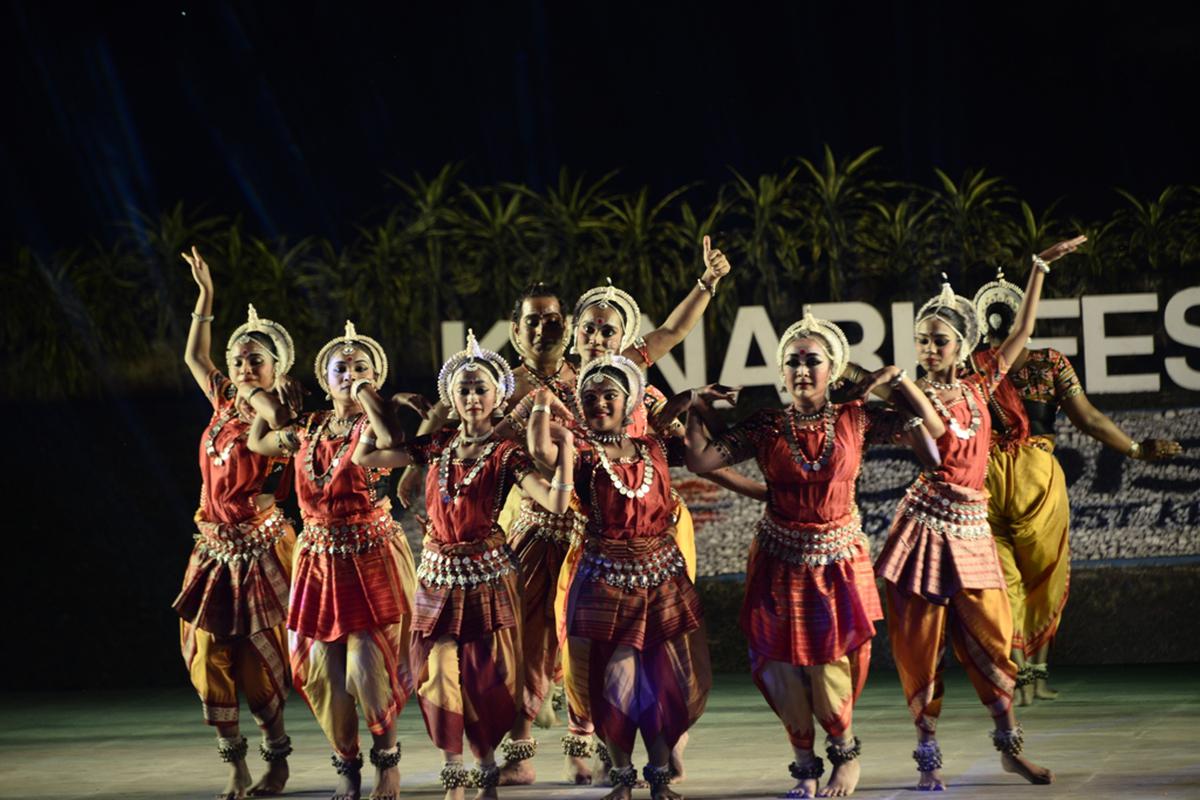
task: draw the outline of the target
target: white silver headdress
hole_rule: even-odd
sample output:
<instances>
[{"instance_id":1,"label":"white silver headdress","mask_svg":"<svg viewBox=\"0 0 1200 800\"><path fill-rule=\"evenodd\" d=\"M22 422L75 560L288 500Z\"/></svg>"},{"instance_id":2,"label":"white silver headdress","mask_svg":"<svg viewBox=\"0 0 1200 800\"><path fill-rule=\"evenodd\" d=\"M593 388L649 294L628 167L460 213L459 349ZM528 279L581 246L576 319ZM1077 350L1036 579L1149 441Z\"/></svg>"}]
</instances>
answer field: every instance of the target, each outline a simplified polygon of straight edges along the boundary
<instances>
[{"instance_id":1,"label":"white silver headdress","mask_svg":"<svg viewBox=\"0 0 1200 800\"><path fill-rule=\"evenodd\" d=\"M836 381L845 370L849 357L849 344L846 336L840 327L831 321L815 318L811 312L811 306L805 304L803 318L789 326L780 338L777 350L777 362L782 373L786 347L793 341L800 338L814 337L819 339L824 345L831 364L830 382Z\"/></svg>"},{"instance_id":2,"label":"white silver headdress","mask_svg":"<svg viewBox=\"0 0 1200 800\"><path fill-rule=\"evenodd\" d=\"M580 297L575 307L573 316L575 327L572 331L572 340L571 353L577 353L576 342L577 327L583 313L588 307L597 306L603 308L615 308L622 319L623 333L619 350L624 350L640 341L641 313L639 306L630 294L612 285L611 279L607 278L605 284L588 290Z\"/></svg>"},{"instance_id":3,"label":"white silver headdress","mask_svg":"<svg viewBox=\"0 0 1200 800\"><path fill-rule=\"evenodd\" d=\"M944 272L941 292L922 305L916 314L916 325L929 317L935 317L951 328L958 336L960 340L959 363L965 362L980 340L980 321L973 303L965 297L954 293L947 277Z\"/></svg>"},{"instance_id":4,"label":"white silver headdress","mask_svg":"<svg viewBox=\"0 0 1200 800\"><path fill-rule=\"evenodd\" d=\"M509 363L496 352L484 349L480 346L474 334L473 329L469 329L465 349L451 356L443 365L439 373L437 382L439 396L442 402L453 410L454 406L451 394L451 387L458 372L482 372L496 387L496 409L502 408L504 403L513 393L515 386L515 379Z\"/></svg>"},{"instance_id":5,"label":"white silver headdress","mask_svg":"<svg viewBox=\"0 0 1200 800\"><path fill-rule=\"evenodd\" d=\"M998 267L995 280L986 283L976 292L973 302L980 325L984 330L999 331L1003 323L1000 313L988 314L988 309L1000 304L1011 309L1015 318L1024 299L1024 292L1019 286L1005 279L1002 267Z\"/></svg>"},{"instance_id":6,"label":"white silver headdress","mask_svg":"<svg viewBox=\"0 0 1200 800\"><path fill-rule=\"evenodd\" d=\"M377 389L383 385L388 374L388 359L381 345L375 339L359 334L351 321L347 319L344 334L327 342L318 353L314 363L314 368L318 382L326 394L330 391L326 375L326 368L330 357L335 351L339 351L344 355L348 355L356 349L364 350L377 373L373 384Z\"/></svg>"},{"instance_id":7,"label":"white silver headdress","mask_svg":"<svg viewBox=\"0 0 1200 800\"><path fill-rule=\"evenodd\" d=\"M293 340L285 328L277 322L259 317L254 306L249 304L247 322L235 329L229 338L226 351L228 361L236 346L247 344L254 340L251 333L257 333L267 337L271 344L268 354L273 358L276 364L275 372L277 377L286 375L294 364L295 351Z\"/></svg>"},{"instance_id":8,"label":"white silver headdress","mask_svg":"<svg viewBox=\"0 0 1200 800\"><path fill-rule=\"evenodd\" d=\"M584 391L589 385L597 386L606 382L610 383L627 395L626 408L627 419L643 401L646 387L646 379L640 367L633 361L619 354L607 353L589 362L581 369L577 379L576 392L576 401L580 417L584 419L583 398ZM618 373L624 378L624 383L617 377Z\"/></svg>"}]
</instances>

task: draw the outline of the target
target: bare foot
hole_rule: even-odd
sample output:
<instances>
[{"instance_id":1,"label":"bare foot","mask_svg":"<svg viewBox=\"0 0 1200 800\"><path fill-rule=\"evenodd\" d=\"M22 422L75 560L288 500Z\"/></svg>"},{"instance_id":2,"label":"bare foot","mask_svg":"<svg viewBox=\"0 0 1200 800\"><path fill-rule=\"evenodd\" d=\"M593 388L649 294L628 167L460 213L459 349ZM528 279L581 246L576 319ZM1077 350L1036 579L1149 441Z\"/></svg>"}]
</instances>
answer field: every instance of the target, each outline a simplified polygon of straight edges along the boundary
<instances>
[{"instance_id":1,"label":"bare foot","mask_svg":"<svg viewBox=\"0 0 1200 800\"><path fill-rule=\"evenodd\" d=\"M582 757L565 756L565 776L568 783L575 785L596 785L593 770L590 760Z\"/></svg>"},{"instance_id":2,"label":"bare foot","mask_svg":"<svg viewBox=\"0 0 1200 800\"><path fill-rule=\"evenodd\" d=\"M684 800L683 796L670 789L669 786L661 786L656 790L652 790L651 797L655 800Z\"/></svg>"},{"instance_id":3,"label":"bare foot","mask_svg":"<svg viewBox=\"0 0 1200 800\"><path fill-rule=\"evenodd\" d=\"M853 794L859 781L860 773L860 761L856 758L834 766L828 783L818 793L818 797L844 797Z\"/></svg>"},{"instance_id":4,"label":"bare foot","mask_svg":"<svg viewBox=\"0 0 1200 800\"><path fill-rule=\"evenodd\" d=\"M926 772L924 771L919 772L919 780L916 789L922 791L946 791L946 785L942 777L940 768Z\"/></svg>"},{"instance_id":5,"label":"bare foot","mask_svg":"<svg viewBox=\"0 0 1200 800\"><path fill-rule=\"evenodd\" d=\"M1025 707L1033 705L1035 695L1034 692L1034 686L1031 684L1026 684L1014 690L1018 707Z\"/></svg>"},{"instance_id":6,"label":"bare foot","mask_svg":"<svg viewBox=\"0 0 1200 800\"><path fill-rule=\"evenodd\" d=\"M282 794L290 775L287 759L268 763L267 772L248 789L247 795L253 797L264 797Z\"/></svg>"},{"instance_id":7,"label":"bare foot","mask_svg":"<svg viewBox=\"0 0 1200 800\"><path fill-rule=\"evenodd\" d=\"M536 778L536 773L531 759L523 759L517 761L507 762L500 770L499 786L524 785L534 784Z\"/></svg>"},{"instance_id":8,"label":"bare foot","mask_svg":"<svg viewBox=\"0 0 1200 800\"><path fill-rule=\"evenodd\" d=\"M672 750L669 757L668 766L671 771L671 784L682 782L686 779L686 771L684 765L683 754L688 742L688 734L685 732Z\"/></svg>"},{"instance_id":9,"label":"bare foot","mask_svg":"<svg viewBox=\"0 0 1200 800\"><path fill-rule=\"evenodd\" d=\"M465 791L463 787L455 787L457 788L447 790L444 796L444 800L464 800L465 796Z\"/></svg>"},{"instance_id":10,"label":"bare foot","mask_svg":"<svg viewBox=\"0 0 1200 800\"><path fill-rule=\"evenodd\" d=\"M247 791L252 782L252 777L244 758L229 762L230 774L228 782L220 794L216 795L216 800L243 800L247 795Z\"/></svg>"},{"instance_id":11,"label":"bare foot","mask_svg":"<svg viewBox=\"0 0 1200 800\"><path fill-rule=\"evenodd\" d=\"M632 800L632 788L625 786L617 786L610 792L602 797L601 800Z\"/></svg>"},{"instance_id":12,"label":"bare foot","mask_svg":"<svg viewBox=\"0 0 1200 800\"><path fill-rule=\"evenodd\" d=\"M384 769L376 767L376 776L375 787L370 796L370 800L396 800L399 796L401 774L398 765Z\"/></svg>"},{"instance_id":13,"label":"bare foot","mask_svg":"<svg viewBox=\"0 0 1200 800\"><path fill-rule=\"evenodd\" d=\"M1036 679L1033 688L1033 696L1039 700L1056 700L1060 692L1049 687L1046 679Z\"/></svg>"},{"instance_id":14,"label":"bare foot","mask_svg":"<svg viewBox=\"0 0 1200 800\"><path fill-rule=\"evenodd\" d=\"M1039 785L1051 784L1054 780L1053 773L1048 769L1037 765L1020 755L1012 756L1005 754L1001 754L1001 765L1005 771L1019 775L1032 784Z\"/></svg>"},{"instance_id":15,"label":"bare foot","mask_svg":"<svg viewBox=\"0 0 1200 800\"><path fill-rule=\"evenodd\" d=\"M354 771L347 774L338 775L337 784L330 800L360 800L361 794L361 773L358 771Z\"/></svg>"},{"instance_id":16,"label":"bare foot","mask_svg":"<svg viewBox=\"0 0 1200 800\"><path fill-rule=\"evenodd\" d=\"M498 796L497 787L493 787L480 788L473 800L498 800Z\"/></svg>"}]
</instances>

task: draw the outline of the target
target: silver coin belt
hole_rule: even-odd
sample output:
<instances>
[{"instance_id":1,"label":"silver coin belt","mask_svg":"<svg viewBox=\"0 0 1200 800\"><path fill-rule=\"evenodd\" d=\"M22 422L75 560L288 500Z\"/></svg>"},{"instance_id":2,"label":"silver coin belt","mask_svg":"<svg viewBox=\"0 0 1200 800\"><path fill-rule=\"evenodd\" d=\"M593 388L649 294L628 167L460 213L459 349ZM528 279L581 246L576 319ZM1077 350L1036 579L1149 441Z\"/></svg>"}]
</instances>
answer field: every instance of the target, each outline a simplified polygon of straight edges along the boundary
<instances>
[{"instance_id":1,"label":"silver coin belt","mask_svg":"<svg viewBox=\"0 0 1200 800\"><path fill-rule=\"evenodd\" d=\"M512 526L512 533L530 531L535 538L545 539L561 544L568 544L582 531L583 521L573 509L563 514L554 514L534 506L531 500L523 499L521 504L520 511Z\"/></svg>"},{"instance_id":2,"label":"silver coin belt","mask_svg":"<svg viewBox=\"0 0 1200 800\"><path fill-rule=\"evenodd\" d=\"M300 535L298 544L303 553L327 554L348 557L366 552L389 540L397 531L397 525L387 510L382 510L374 519L357 523L328 526L324 526L306 522Z\"/></svg>"},{"instance_id":3,"label":"silver coin belt","mask_svg":"<svg viewBox=\"0 0 1200 800\"><path fill-rule=\"evenodd\" d=\"M792 565L814 567L823 566L854 557L858 551L858 544L867 542L857 512L847 525L831 528L824 526L809 526L808 530L786 527L767 516L759 521L757 536L762 551Z\"/></svg>"},{"instance_id":4,"label":"silver coin belt","mask_svg":"<svg viewBox=\"0 0 1200 800\"><path fill-rule=\"evenodd\" d=\"M228 524L197 521L198 533L194 535L197 551L204 556L226 564L237 560L248 561L254 560L271 551L278 539L287 532L287 521L282 511L277 506L266 519L256 525L246 523Z\"/></svg>"},{"instance_id":5,"label":"silver coin belt","mask_svg":"<svg viewBox=\"0 0 1200 800\"><path fill-rule=\"evenodd\" d=\"M987 519L987 500L971 502L956 502L944 496L931 484L922 479L908 488L900 506L902 514L942 534L961 539L974 539L992 536Z\"/></svg>"},{"instance_id":6,"label":"silver coin belt","mask_svg":"<svg viewBox=\"0 0 1200 800\"><path fill-rule=\"evenodd\" d=\"M624 561L609 558L591 549L584 554L579 567L579 575L586 579L603 582L611 586L627 590L656 587L687 569L682 555L673 539L667 537L659 549L644 560Z\"/></svg>"},{"instance_id":7,"label":"silver coin belt","mask_svg":"<svg viewBox=\"0 0 1200 800\"><path fill-rule=\"evenodd\" d=\"M469 555L449 555L424 549L416 574L418 581L427 588L440 587L463 587L494 583L517 570L517 560L512 550L506 544L477 554Z\"/></svg>"}]
</instances>

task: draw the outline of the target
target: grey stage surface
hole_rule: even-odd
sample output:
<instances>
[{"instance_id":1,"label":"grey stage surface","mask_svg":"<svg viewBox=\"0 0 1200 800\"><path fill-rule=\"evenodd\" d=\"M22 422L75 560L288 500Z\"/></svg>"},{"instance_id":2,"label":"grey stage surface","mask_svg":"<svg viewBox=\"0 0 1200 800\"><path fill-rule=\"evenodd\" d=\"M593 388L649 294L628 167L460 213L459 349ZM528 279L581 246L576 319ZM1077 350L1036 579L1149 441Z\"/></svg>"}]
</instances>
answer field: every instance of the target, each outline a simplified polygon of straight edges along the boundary
<instances>
[{"instance_id":1,"label":"grey stage surface","mask_svg":"<svg viewBox=\"0 0 1200 800\"><path fill-rule=\"evenodd\" d=\"M986 732L991 725L960 670L950 670L940 734L951 796L961 798L1200 797L1200 674L1194 665L1062 668L1054 674L1062 698L1018 711L1026 730L1026 754L1056 770L1056 784L1033 788L1002 772ZM188 689L173 691L55 694L3 694L0 700L0 796L30 798L209 798L222 786L223 768L213 746L213 732L199 722L199 705ZM785 767L791 756L781 728L745 674L719 676L705 716L693 730L687 754L688 779L677 787L685 796L705 798L770 798L792 786ZM863 777L857 798L916 797L912 760L913 732L894 673L878 669L870 676L854 725L864 744ZM307 709L298 700L288 706L288 724L295 743L288 797L323 798L332 787L327 746ZM416 702L411 700L399 721L404 748L402 798L441 798L435 777L441 761L427 739ZM596 800L606 790L568 787L560 782L559 728L536 731L543 745L535 761L542 784L501 790L502 799L569 798ZM252 756L250 767L257 777L263 762ZM648 790L635 790L635 798L648 798Z\"/></svg>"}]
</instances>

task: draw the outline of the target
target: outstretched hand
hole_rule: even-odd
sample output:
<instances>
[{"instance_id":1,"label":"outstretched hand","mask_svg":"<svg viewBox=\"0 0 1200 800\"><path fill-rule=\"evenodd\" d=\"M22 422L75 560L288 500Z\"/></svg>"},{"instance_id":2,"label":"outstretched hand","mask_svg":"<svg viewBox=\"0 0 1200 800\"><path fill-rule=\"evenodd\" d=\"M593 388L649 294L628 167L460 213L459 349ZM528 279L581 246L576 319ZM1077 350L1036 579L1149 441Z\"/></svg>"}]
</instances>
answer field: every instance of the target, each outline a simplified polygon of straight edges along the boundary
<instances>
[{"instance_id":1,"label":"outstretched hand","mask_svg":"<svg viewBox=\"0 0 1200 800\"><path fill-rule=\"evenodd\" d=\"M1140 452L1138 458L1141 460L1154 461L1167 459L1181 454L1183 449L1179 442L1172 440L1148 438L1140 443Z\"/></svg>"},{"instance_id":2,"label":"outstretched hand","mask_svg":"<svg viewBox=\"0 0 1200 800\"><path fill-rule=\"evenodd\" d=\"M1039 258L1048 264L1060 258L1073 252L1085 242L1087 241L1087 236L1081 235L1068 240L1061 241L1048 248L1039 254Z\"/></svg>"},{"instance_id":3,"label":"outstretched hand","mask_svg":"<svg viewBox=\"0 0 1200 800\"><path fill-rule=\"evenodd\" d=\"M211 295L214 289L210 268L194 245L190 253L184 252L179 255L191 266L192 277L203 292Z\"/></svg>"},{"instance_id":4,"label":"outstretched hand","mask_svg":"<svg viewBox=\"0 0 1200 800\"><path fill-rule=\"evenodd\" d=\"M391 400L393 407L397 410L402 407L406 407L414 411L420 416L422 420L427 420L432 416L433 406L428 399L419 393L400 392L392 395Z\"/></svg>"}]
</instances>

